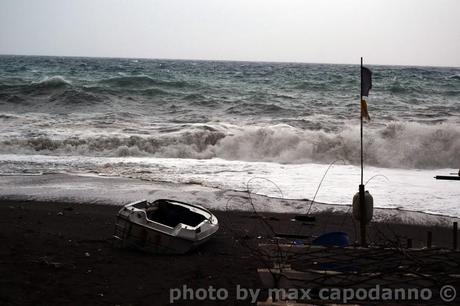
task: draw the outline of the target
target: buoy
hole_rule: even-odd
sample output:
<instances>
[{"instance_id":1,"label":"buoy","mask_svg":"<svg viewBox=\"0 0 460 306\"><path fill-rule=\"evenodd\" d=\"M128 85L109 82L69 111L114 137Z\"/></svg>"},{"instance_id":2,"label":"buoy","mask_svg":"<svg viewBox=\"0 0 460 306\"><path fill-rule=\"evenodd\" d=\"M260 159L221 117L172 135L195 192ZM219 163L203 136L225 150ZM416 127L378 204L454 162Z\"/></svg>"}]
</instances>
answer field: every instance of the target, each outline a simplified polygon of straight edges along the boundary
<instances>
[{"instance_id":1,"label":"buoy","mask_svg":"<svg viewBox=\"0 0 460 306\"><path fill-rule=\"evenodd\" d=\"M365 196L366 214L365 222L368 223L372 220L373 214L373 198L367 189L365 192ZM353 200L353 205L352 203L353 212L352 210L353 216L356 220L361 221L360 216L361 216L360 211L360 205L359 192L358 192L354 195Z\"/></svg>"}]
</instances>

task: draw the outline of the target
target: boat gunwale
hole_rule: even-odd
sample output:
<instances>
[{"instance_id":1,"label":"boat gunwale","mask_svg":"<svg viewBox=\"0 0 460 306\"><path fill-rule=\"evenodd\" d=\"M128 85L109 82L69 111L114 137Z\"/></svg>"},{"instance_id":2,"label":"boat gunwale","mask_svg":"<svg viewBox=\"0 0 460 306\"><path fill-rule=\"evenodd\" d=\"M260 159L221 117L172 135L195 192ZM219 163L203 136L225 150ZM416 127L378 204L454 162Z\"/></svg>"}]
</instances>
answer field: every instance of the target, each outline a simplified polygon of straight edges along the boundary
<instances>
[{"instance_id":1,"label":"boat gunwale","mask_svg":"<svg viewBox=\"0 0 460 306\"><path fill-rule=\"evenodd\" d=\"M171 227L162 223L149 219L145 209L138 208L133 205L135 205L144 202L150 203L145 199L127 204L120 210L130 210L131 212L129 215L136 213L143 213L145 218L148 223L146 224L135 222L128 217L130 216L125 216L119 212L117 217L122 219L128 222L141 226L150 230L159 232L172 237L178 238L189 241L191 240L178 236L177 237L177 232L181 229L183 229L191 231L195 231L202 226L207 222L213 227L218 227L218 221L216 217L206 208L186 203L180 201L164 199L158 199L152 202L161 201L161 200L180 204L182 207L186 206L190 206L198 210L200 210L210 215L208 219L204 214L201 214L205 219L194 227L190 225L182 223L178 223L175 227ZM148 225L150 223L153 225L157 225L167 229L171 229L171 232L166 231L159 228L154 228ZM200 241L214 234L218 230L216 230L196 241ZM199 214L201 213L190 210L193 212Z\"/></svg>"}]
</instances>

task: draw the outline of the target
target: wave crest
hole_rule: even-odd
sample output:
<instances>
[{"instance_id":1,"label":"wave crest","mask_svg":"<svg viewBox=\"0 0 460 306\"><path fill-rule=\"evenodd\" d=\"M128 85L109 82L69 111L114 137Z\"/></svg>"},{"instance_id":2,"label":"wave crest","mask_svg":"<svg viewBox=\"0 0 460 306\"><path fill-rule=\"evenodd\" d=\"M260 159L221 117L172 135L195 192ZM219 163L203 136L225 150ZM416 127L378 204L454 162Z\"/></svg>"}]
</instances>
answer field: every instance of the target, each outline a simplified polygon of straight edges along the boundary
<instances>
[{"instance_id":1,"label":"wave crest","mask_svg":"<svg viewBox=\"0 0 460 306\"><path fill-rule=\"evenodd\" d=\"M60 88L72 85L71 81L70 81L59 75L55 75L57 76L46 77L43 79L37 82L33 82L32 85L33 85L40 88L46 88L51 89Z\"/></svg>"}]
</instances>

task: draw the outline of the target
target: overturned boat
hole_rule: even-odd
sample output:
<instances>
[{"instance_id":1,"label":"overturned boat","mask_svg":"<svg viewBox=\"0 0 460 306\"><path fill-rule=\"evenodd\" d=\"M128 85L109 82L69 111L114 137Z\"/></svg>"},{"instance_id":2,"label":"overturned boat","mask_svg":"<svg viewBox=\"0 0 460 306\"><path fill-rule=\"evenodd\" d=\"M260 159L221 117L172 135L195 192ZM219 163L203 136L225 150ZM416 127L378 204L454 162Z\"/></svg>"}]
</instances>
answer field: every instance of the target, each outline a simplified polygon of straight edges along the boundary
<instances>
[{"instance_id":1,"label":"overturned boat","mask_svg":"<svg viewBox=\"0 0 460 306\"><path fill-rule=\"evenodd\" d=\"M116 246L121 247L132 247L154 253L181 254L185 253L209 240L212 235L216 233L219 227L217 218L208 210L201 206L168 199L161 199L151 202L144 200L138 201L125 205L118 213L114 236Z\"/></svg>"}]
</instances>

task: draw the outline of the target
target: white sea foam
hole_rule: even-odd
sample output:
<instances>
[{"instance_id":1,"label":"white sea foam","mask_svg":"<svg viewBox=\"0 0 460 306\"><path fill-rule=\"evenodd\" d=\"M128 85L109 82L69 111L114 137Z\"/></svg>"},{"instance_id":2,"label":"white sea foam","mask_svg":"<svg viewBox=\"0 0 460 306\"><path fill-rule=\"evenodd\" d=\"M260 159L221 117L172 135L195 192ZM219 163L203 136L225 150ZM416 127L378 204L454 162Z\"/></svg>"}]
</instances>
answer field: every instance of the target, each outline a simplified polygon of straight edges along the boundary
<instances>
[{"instance_id":1,"label":"white sea foam","mask_svg":"<svg viewBox=\"0 0 460 306\"><path fill-rule=\"evenodd\" d=\"M226 190L248 190L258 194L295 199L311 199L314 195L323 175L328 167L324 164L285 164L261 162L228 161L220 159L201 160L191 159L168 159L129 157L120 158L86 157L80 156L0 155L0 169L1 173L18 174L61 172L100 174L98 175L137 178L149 181L185 184L194 184ZM457 181L437 181L433 177L439 174L448 174L455 169L420 170L365 167L365 181L376 175L381 175L374 178L365 186L373 194L376 207L391 208L400 208L408 210L429 212L455 216L460 216L458 201L460 194ZM342 205L351 204L351 200L358 188L360 177L359 167L336 163L328 173L316 197L319 202ZM270 207L269 210L283 211L283 207ZM102 189L102 193L108 192ZM8 186L7 191L11 191Z\"/></svg>"}]
</instances>

